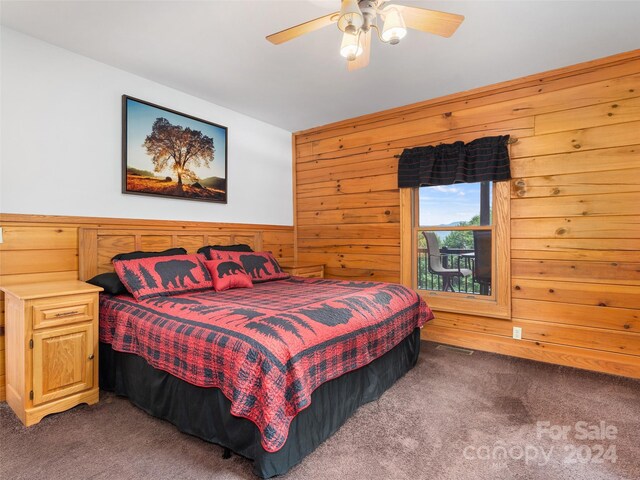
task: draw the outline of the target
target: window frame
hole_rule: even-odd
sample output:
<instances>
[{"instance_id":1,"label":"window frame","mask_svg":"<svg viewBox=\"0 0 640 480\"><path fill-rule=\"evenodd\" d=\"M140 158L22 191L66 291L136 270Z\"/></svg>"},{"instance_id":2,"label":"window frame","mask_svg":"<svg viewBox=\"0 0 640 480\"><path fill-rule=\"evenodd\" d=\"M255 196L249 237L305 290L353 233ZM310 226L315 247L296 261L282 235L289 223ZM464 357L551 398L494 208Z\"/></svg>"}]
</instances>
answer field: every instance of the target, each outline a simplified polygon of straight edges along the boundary
<instances>
[{"instance_id":1,"label":"window frame","mask_svg":"<svg viewBox=\"0 0 640 480\"><path fill-rule=\"evenodd\" d=\"M400 188L401 238L401 280L402 284L415 290L428 304L433 310L506 319L511 319L510 241L510 181L493 182L493 221L491 226L492 236L492 292L490 296L451 292L445 292L417 289L417 241L419 232L425 230L437 230L437 227L419 227L419 188ZM441 230L473 230L474 226L458 228L447 227Z\"/></svg>"}]
</instances>

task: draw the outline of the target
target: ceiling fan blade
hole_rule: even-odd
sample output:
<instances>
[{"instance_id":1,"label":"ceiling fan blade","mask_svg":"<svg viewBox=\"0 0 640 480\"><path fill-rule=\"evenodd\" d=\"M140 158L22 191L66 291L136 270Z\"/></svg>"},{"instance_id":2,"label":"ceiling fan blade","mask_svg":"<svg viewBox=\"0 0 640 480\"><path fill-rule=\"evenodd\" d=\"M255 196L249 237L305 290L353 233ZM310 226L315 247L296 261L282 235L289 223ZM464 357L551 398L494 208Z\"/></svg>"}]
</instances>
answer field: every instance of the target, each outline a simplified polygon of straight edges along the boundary
<instances>
[{"instance_id":1,"label":"ceiling fan blade","mask_svg":"<svg viewBox=\"0 0 640 480\"><path fill-rule=\"evenodd\" d=\"M358 56L355 60L348 62L348 71L354 71L366 67L369 63L370 58L371 38L371 28L365 33L361 33L361 36L360 40L363 50L362 54Z\"/></svg>"},{"instance_id":2,"label":"ceiling fan blade","mask_svg":"<svg viewBox=\"0 0 640 480\"><path fill-rule=\"evenodd\" d=\"M389 8L397 8L400 12L407 27L445 37L449 37L453 34L464 19L464 16L455 14L420 8L393 4L387 6L383 11Z\"/></svg>"},{"instance_id":3,"label":"ceiling fan blade","mask_svg":"<svg viewBox=\"0 0 640 480\"><path fill-rule=\"evenodd\" d=\"M335 12L309 21L267 36L266 39L272 43L277 45L289 41L302 35L325 27L338 21L339 12Z\"/></svg>"}]
</instances>

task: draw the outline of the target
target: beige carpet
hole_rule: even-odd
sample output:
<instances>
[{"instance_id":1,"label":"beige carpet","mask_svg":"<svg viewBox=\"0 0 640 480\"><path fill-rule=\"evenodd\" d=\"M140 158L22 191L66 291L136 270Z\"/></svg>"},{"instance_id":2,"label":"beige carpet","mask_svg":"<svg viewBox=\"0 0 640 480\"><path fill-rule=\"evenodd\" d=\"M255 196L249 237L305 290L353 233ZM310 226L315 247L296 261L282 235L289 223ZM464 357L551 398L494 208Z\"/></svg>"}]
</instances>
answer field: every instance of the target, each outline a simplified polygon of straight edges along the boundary
<instances>
[{"instance_id":1,"label":"beige carpet","mask_svg":"<svg viewBox=\"0 0 640 480\"><path fill-rule=\"evenodd\" d=\"M418 365L377 401L363 407L330 439L281 479L431 479L528 479L640 479L640 382L479 352L469 356L436 348L435 344L425 342ZM39 424L26 430L4 403L0 404L0 479L253 479L249 461L239 457L223 460L221 448L178 432L171 424L152 418L123 399L103 391L100 404L92 407L80 406L68 412L47 417ZM594 439L586 437L589 432L594 435L607 438Z\"/></svg>"}]
</instances>

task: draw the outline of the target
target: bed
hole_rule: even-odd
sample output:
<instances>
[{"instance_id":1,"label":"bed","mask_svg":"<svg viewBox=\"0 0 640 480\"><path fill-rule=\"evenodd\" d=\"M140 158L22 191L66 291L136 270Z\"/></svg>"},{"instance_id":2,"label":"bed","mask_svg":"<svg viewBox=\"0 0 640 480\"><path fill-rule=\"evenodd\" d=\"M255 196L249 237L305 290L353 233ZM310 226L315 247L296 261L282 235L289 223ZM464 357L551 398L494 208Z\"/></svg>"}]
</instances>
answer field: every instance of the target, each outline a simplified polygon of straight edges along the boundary
<instances>
[{"instance_id":1,"label":"bed","mask_svg":"<svg viewBox=\"0 0 640 480\"><path fill-rule=\"evenodd\" d=\"M294 277L255 285L253 289L235 289L224 292L204 291L139 300L127 295L100 295L100 386L126 396L136 405L153 415L174 423L180 430L217 444L252 460L254 474L266 478L285 473L333 433L363 404L376 399L417 363L420 343L419 329L431 316L429 309L415 292L398 285L370 282L353 282Z\"/></svg>"}]
</instances>

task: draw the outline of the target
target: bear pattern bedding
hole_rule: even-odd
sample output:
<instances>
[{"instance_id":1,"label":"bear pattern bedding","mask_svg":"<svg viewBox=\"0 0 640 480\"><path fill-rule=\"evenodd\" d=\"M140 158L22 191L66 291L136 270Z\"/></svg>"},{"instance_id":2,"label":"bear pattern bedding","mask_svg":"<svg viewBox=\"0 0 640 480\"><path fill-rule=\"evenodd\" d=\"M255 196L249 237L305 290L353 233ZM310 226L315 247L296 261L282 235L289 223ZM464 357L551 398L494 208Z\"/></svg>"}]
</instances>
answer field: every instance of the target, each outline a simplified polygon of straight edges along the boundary
<instances>
[{"instance_id":1,"label":"bear pattern bedding","mask_svg":"<svg viewBox=\"0 0 640 480\"><path fill-rule=\"evenodd\" d=\"M257 283L283 279L291 277L290 275L282 270L275 257L271 252L251 252L251 253L231 251L218 251L210 250L205 253L206 258L210 260L224 260L242 265L243 269L251 276L253 283Z\"/></svg>"},{"instance_id":2,"label":"bear pattern bedding","mask_svg":"<svg viewBox=\"0 0 640 480\"><path fill-rule=\"evenodd\" d=\"M109 343L114 350L140 355L152 366L198 386L219 388L232 403L231 414L251 420L260 429L262 446L269 452L278 451L286 441L290 423L298 412L309 406L312 392L322 384L367 364L386 353L433 316L424 301L413 290L394 284L292 277L288 279L256 284L253 289L237 289L218 292L211 290L137 300L127 295L113 296L102 294L100 298L100 342Z\"/></svg>"},{"instance_id":3,"label":"bear pattern bedding","mask_svg":"<svg viewBox=\"0 0 640 480\"><path fill-rule=\"evenodd\" d=\"M213 283L209 271L203 263L204 257L197 255L176 255L113 261L115 271L128 291L138 300L159 296L173 295L193 291L209 289L213 288Z\"/></svg>"}]
</instances>

